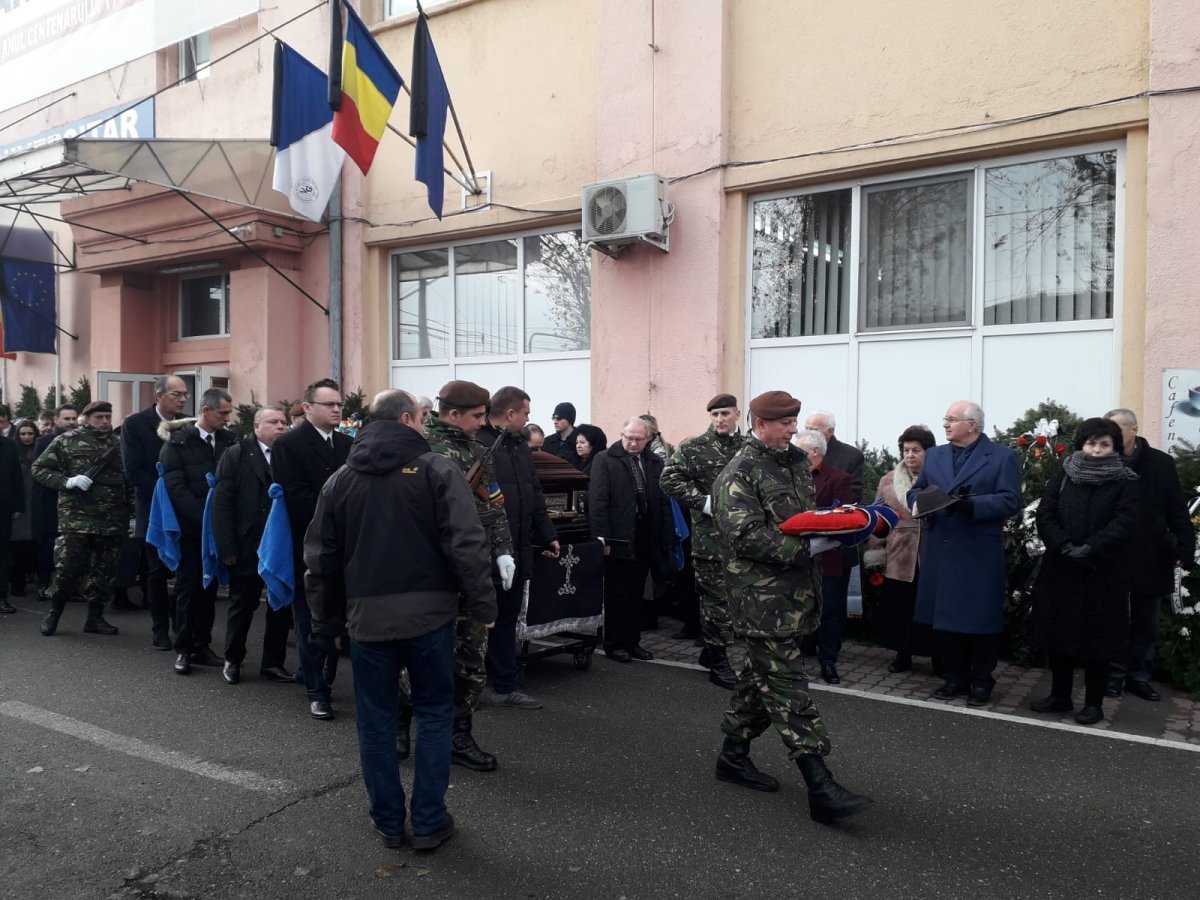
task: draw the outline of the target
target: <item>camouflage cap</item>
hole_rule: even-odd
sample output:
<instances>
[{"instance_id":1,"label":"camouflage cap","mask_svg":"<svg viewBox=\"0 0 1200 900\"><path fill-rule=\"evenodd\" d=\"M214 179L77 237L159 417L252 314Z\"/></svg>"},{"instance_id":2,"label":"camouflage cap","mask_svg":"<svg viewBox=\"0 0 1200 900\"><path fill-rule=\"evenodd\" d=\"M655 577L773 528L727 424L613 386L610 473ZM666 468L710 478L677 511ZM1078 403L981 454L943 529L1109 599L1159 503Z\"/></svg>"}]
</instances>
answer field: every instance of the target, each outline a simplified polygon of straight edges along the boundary
<instances>
[{"instance_id":1,"label":"camouflage cap","mask_svg":"<svg viewBox=\"0 0 1200 900\"><path fill-rule=\"evenodd\" d=\"M711 412L718 409L737 408L738 405L736 397L728 393L722 393L713 397L708 403L706 407L707 411Z\"/></svg>"},{"instance_id":2,"label":"camouflage cap","mask_svg":"<svg viewBox=\"0 0 1200 900\"><path fill-rule=\"evenodd\" d=\"M443 385L438 394L438 400L441 405L462 410L467 410L489 405L490 395L486 389L472 382L463 380L455 380Z\"/></svg>"},{"instance_id":3,"label":"camouflage cap","mask_svg":"<svg viewBox=\"0 0 1200 900\"><path fill-rule=\"evenodd\" d=\"M754 417L769 420L773 420L797 416L801 408L801 401L793 397L787 391L767 391L752 399L749 406L750 412Z\"/></svg>"},{"instance_id":4,"label":"camouflage cap","mask_svg":"<svg viewBox=\"0 0 1200 900\"><path fill-rule=\"evenodd\" d=\"M112 404L107 401L92 401L86 405L80 414L83 418L95 413L112 413Z\"/></svg>"}]
</instances>

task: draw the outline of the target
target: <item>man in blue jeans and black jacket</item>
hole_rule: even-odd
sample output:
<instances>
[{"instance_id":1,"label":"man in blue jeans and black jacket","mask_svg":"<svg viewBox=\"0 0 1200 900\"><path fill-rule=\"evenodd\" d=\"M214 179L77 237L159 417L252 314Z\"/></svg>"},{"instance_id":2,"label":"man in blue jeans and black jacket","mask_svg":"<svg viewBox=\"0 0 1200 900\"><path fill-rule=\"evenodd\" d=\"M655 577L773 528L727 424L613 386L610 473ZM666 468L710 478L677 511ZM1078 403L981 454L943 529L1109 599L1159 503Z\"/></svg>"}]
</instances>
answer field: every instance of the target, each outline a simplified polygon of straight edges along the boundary
<instances>
[{"instance_id":1,"label":"man in blue jeans and black jacket","mask_svg":"<svg viewBox=\"0 0 1200 900\"><path fill-rule=\"evenodd\" d=\"M491 629L497 612L490 549L467 481L455 461L432 452L424 437L417 400L405 391L389 390L378 394L371 403L371 424L356 438L345 465L325 483L303 543L307 594L312 620L310 643L317 652L331 653L343 634L349 634L354 681L360 758L372 825L389 849L407 843L405 795L399 776L396 741L400 672L408 669L417 732L411 810L412 848L432 851L454 833L454 822L444 803L449 782L454 696L453 662L456 617L460 610Z\"/></svg>"}]
</instances>

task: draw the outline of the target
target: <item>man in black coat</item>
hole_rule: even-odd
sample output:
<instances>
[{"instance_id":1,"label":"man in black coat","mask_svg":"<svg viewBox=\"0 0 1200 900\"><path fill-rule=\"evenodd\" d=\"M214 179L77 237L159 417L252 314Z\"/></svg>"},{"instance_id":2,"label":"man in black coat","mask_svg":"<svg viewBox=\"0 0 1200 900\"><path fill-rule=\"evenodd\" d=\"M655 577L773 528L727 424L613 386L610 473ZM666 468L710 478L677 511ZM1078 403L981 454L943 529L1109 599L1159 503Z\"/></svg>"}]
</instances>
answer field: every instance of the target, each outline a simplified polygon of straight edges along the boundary
<instances>
[{"instance_id":1,"label":"man in black coat","mask_svg":"<svg viewBox=\"0 0 1200 900\"><path fill-rule=\"evenodd\" d=\"M146 563L145 597L150 611L153 647L164 651L172 649L170 629L174 622L175 612L167 590L168 573L155 548L145 542L152 496L158 478L156 467L160 457L163 441L158 432L161 423L174 421L179 418L189 395L186 383L179 376L161 375L154 378L155 403L146 409L126 417L121 426L122 456L126 479L135 489L135 536Z\"/></svg>"},{"instance_id":2,"label":"man in black coat","mask_svg":"<svg viewBox=\"0 0 1200 900\"><path fill-rule=\"evenodd\" d=\"M639 644L646 578L675 540L673 522L668 499L659 486L664 461L646 449L650 435L647 423L638 417L632 417L623 424L619 441L597 454L592 465L588 499L589 518L593 534L605 544L605 604L604 648L608 657L620 662L628 662L632 659L649 660L654 657Z\"/></svg>"},{"instance_id":3,"label":"man in black coat","mask_svg":"<svg viewBox=\"0 0 1200 900\"><path fill-rule=\"evenodd\" d=\"M488 637L486 667L492 682L491 701L497 705L525 709L541 709L542 703L519 688L515 625L520 613L526 580L531 576L535 548L550 558L558 558L559 548L556 531L546 512L542 488L534 471L532 455L523 430L529 418L530 396L518 387L505 386L490 398L488 423L479 430L477 440L490 447L498 443L491 459L504 499L504 508L512 538L517 568L510 590L497 589L498 612L495 626Z\"/></svg>"},{"instance_id":4,"label":"man in black coat","mask_svg":"<svg viewBox=\"0 0 1200 900\"><path fill-rule=\"evenodd\" d=\"M818 410L809 414L805 421L804 429L817 431L824 437L826 444L824 459L826 465L849 474L851 479L853 496L842 500L847 503L860 503L862 499L865 461L862 452L854 446L840 441L835 437L836 420L832 413L822 410Z\"/></svg>"},{"instance_id":5,"label":"man in black coat","mask_svg":"<svg viewBox=\"0 0 1200 900\"><path fill-rule=\"evenodd\" d=\"M1120 696L1122 688L1144 700L1157 701L1162 697L1150 682L1158 631L1161 602L1174 591L1176 565L1189 569L1195 565L1195 531L1187 510L1175 462L1169 454L1151 447L1145 439L1137 436L1137 417L1130 409L1118 408L1107 413L1105 418L1111 419L1121 428L1127 466L1139 475L1140 503L1139 524L1125 558L1125 578L1130 594L1130 659L1112 661L1106 696Z\"/></svg>"},{"instance_id":6,"label":"man in black coat","mask_svg":"<svg viewBox=\"0 0 1200 900\"><path fill-rule=\"evenodd\" d=\"M568 401L557 404L551 417L554 433L545 437L542 449L568 461L578 469L583 470L583 461L578 454L576 444L578 432L575 428L577 414L575 406ZM596 452L599 448L592 450Z\"/></svg>"},{"instance_id":7,"label":"man in black coat","mask_svg":"<svg viewBox=\"0 0 1200 900\"><path fill-rule=\"evenodd\" d=\"M262 596L264 584L258 573L258 550L271 508L269 489L272 482L271 458L274 441L287 430L283 412L278 406L256 410L252 434L228 450L217 465L213 498L213 530L219 555L230 572L230 599L225 640L223 678L230 685L239 683L242 664L246 654L246 641L255 610ZM291 615L287 607L275 611L268 603L260 675L275 682L293 682L293 675L284 668L287 637L291 627Z\"/></svg>"},{"instance_id":8,"label":"man in black coat","mask_svg":"<svg viewBox=\"0 0 1200 900\"><path fill-rule=\"evenodd\" d=\"M10 538L13 519L26 514L24 480L16 442L7 438L0 438L0 613L12 613L17 611L7 600L10 575Z\"/></svg>"},{"instance_id":9,"label":"man in black coat","mask_svg":"<svg viewBox=\"0 0 1200 900\"><path fill-rule=\"evenodd\" d=\"M300 669L305 684L310 715L315 719L328 720L334 718L330 702L332 681L336 673L338 654L314 652L310 646L311 616L305 593L304 580L303 539L315 511L318 497L326 481L347 460L352 442L350 437L338 431L343 405L340 386L332 379L323 379L308 385L303 396L304 419L278 438L273 447L272 468L276 483L282 485L291 531L295 563L296 585L292 607Z\"/></svg>"},{"instance_id":10,"label":"man in black coat","mask_svg":"<svg viewBox=\"0 0 1200 900\"><path fill-rule=\"evenodd\" d=\"M203 513L209 489L206 476L214 472L222 454L236 442L236 436L225 428L233 411L231 394L221 388L210 388L201 396L199 417L160 423L159 433L165 441L159 453L164 467L164 482L180 528L180 560L176 575L176 604L175 673L182 675L190 674L192 665L220 666L224 661L211 650L217 581L204 588L201 552L201 540Z\"/></svg>"},{"instance_id":11,"label":"man in black coat","mask_svg":"<svg viewBox=\"0 0 1200 900\"><path fill-rule=\"evenodd\" d=\"M54 544L58 534L58 492L46 487L35 480L32 489L32 526L34 538L38 541L37 594L39 600L48 601L50 597L48 592L54 569ZM50 434L39 437L35 443L35 459L42 454L56 437L78 426L78 411L73 404L62 404L54 412L53 429Z\"/></svg>"}]
</instances>

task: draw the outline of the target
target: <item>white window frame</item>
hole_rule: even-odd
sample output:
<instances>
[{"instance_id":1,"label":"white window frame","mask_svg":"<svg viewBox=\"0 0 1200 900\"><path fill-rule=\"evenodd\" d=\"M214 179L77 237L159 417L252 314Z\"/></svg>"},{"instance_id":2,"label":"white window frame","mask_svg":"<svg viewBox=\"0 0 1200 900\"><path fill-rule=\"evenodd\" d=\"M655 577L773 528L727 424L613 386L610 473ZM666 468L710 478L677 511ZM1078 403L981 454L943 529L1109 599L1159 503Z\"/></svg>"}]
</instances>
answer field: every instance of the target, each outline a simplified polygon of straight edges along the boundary
<instances>
[{"instance_id":1,"label":"white window frame","mask_svg":"<svg viewBox=\"0 0 1200 900\"><path fill-rule=\"evenodd\" d=\"M580 230L582 224L568 223L557 226L475 237L466 239L393 248L390 252L389 265L389 352L392 368L444 365L456 366L495 363L523 363L527 360L562 360L590 358L594 337L589 326L588 349L573 351L527 351L525 329L525 257L524 238ZM457 247L509 240L517 242L518 268L521 275L516 299L517 307L516 328L520 347L516 354L458 355L455 349L457 340L456 300L457 279L453 274L453 265L450 266L448 328L450 355L410 359L397 358L398 275L399 256L403 254L432 250L452 250Z\"/></svg>"},{"instance_id":2,"label":"white window frame","mask_svg":"<svg viewBox=\"0 0 1200 900\"><path fill-rule=\"evenodd\" d=\"M417 5L416 0L384 0L384 19L388 20L411 15L415 16L417 12ZM426 12L443 5L450 0L426 0L423 5Z\"/></svg>"},{"instance_id":3,"label":"white window frame","mask_svg":"<svg viewBox=\"0 0 1200 900\"><path fill-rule=\"evenodd\" d=\"M744 331L747 351L744 355L743 385L751 385L752 352L757 348L807 347L825 345L846 345L848 350L847 396L858 397L859 362L858 349L861 344L881 341L971 338L972 350L972 390L977 397L982 393L983 340L985 336L1112 331L1115 361L1111 375L1113 395L1117 397L1120 385L1125 256L1127 151L1124 138L1010 155L988 156L969 163L959 163L850 180L832 181L802 188L746 195L744 246L746 274L743 298ZM984 255L985 173L990 168L1102 152L1116 152L1115 185L1113 288L1112 318L1015 325L984 325ZM910 326L861 332L859 328L860 301L859 284L862 271L863 188L879 184L900 183L965 172L972 172L973 184L971 284L972 290L968 311L968 324ZM849 265L850 304L847 334L753 339L753 281L748 272L753 260L754 202L835 190L852 188Z\"/></svg>"},{"instance_id":4,"label":"white window frame","mask_svg":"<svg viewBox=\"0 0 1200 900\"><path fill-rule=\"evenodd\" d=\"M209 340L229 337L231 332L230 310L231 296L231 280L229 272L213 272L179 278L177 290L177 340L184 341ZM184 303L184 284L188 281L195 281L215 277L222 278L224 289L222 297L219 303L219 322L224 331L220 333L212 334L184 336L183 331Z\"/></svg>"}]
</instances>

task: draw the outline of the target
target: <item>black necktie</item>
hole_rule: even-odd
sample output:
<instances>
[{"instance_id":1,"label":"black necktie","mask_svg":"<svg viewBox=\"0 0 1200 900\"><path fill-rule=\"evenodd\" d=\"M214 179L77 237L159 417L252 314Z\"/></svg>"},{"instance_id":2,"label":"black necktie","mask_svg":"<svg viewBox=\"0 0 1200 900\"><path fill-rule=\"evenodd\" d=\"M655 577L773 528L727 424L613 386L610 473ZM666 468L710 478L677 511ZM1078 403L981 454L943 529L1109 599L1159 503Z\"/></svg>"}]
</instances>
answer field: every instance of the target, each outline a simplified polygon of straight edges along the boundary
<instances>
[{"instance_id":1,"label":"black necktie","mask_svg":"<svg viewBox=\"0 0 1200 900\"><path fill-rule=\"evenodd\" d=\"M210 453L215 456L215 443L213 434L209 434L205 437L208 444Z\"/></svg>"}]
</instances>

